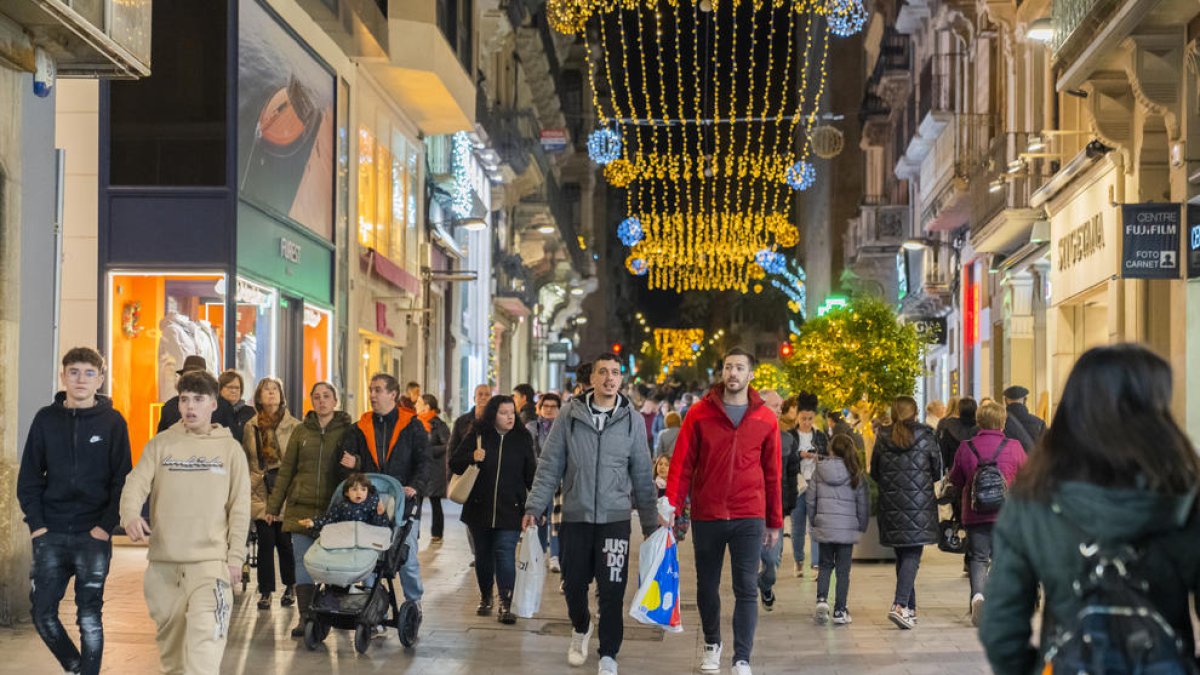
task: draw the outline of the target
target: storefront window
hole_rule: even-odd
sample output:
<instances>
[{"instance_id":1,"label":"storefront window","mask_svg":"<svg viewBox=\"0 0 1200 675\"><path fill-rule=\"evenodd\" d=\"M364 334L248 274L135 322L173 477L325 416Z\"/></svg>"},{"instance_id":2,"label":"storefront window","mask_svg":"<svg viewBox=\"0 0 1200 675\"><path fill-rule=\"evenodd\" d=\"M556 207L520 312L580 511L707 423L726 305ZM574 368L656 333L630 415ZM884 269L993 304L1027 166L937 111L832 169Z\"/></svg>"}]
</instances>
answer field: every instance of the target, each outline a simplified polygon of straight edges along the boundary
<instances>
[{"instance_id":1,"label":"storefront window","mask_svg":"<svg viewBox=\"0 0 1200 675\"><path fill-rule=\"evenodd\" d=\"M371 377L378 373L385 373L400 378L403 350L363 332L360 342L360 360L359 397L360 412L364 412L370 409L369 385Z\"/></svg>"},{"instance_id":2,"label":"storefront window","mask_svg":"<svg viewBox=\"0 0 1200 675\"><path fill-rule=\"evenodd\" d=\"M371 111L363 113L364 122L359 128L359 185L358 189L359 217L359 242L363 247L370 248L398 264L413 267L416 263L416 236L418 192L418 172L419 156L413 143L384 115L375 116Z\"/></svg>"},{"instance_id":3,"label":"storefront window","mask_svg":"<svg viewBox=\"0 0 1200 675\"><path fill-rule=\"evenodd\" d=\"M301 409L305 413L312 409L308 394L318 381L330 381L332 377L332 351L333 323L331 311L305 305L304 311L303 346L303 381L304 401Z\"/></svg>"},{"instance_id":4,"label":"storefront window","mask_svg":"<svg viewBox=\"0 0 1200 675\"><path fill-rule=\"evenodd\" d=\"M225 276L218 274L112 273L109 277L109 318L108 335L109 375L107 383L115 407L127 418L135 462L146 442L156 431L163 402L174 396L177 373L187 356L202 356L214 376L219 374L224 366L225 325L224 298Z\"/></svg>"},{"instance_id":5,"label":"storefront window","mask_svg":"<svg viewBox=\"0 0 1200 675\"><path fill-rule=\"evenodd\" d=\"M252 403L253 389L263 377L275 376L276 316L275 310L278 304L278 296L275 290L240 277L237 281L237 320L235 340L236 348L236 369L241 373L246 385L246 400Z\"/></svg>"}]
</instances>

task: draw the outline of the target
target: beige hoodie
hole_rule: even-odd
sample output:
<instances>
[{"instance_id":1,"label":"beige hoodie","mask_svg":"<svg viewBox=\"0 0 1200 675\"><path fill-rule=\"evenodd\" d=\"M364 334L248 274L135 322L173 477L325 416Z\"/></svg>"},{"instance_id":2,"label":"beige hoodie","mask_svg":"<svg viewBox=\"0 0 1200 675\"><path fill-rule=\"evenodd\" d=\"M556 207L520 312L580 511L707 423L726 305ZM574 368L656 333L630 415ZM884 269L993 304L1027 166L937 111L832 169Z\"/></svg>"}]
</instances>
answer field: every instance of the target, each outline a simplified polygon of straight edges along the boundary
<instances>
[{"instance_id":1,"label":"beige hoodie","mask_svg":"<svg viewBox=\"0 0 1200 675\"><path fill-rule=\"evenodd\" d=\"M198 434L188 431L181 420L147 442L139 461L127 478L120 502L121 523L126 525L138 517L145 499L150 496L150 525L152 530L148 559L153 562L189 563L221 560L231 566L241 566L244 558L249 525L250 498L249 475L244 451L226 428L214 424L208 433Z\"/></svg>"}]
</instances>

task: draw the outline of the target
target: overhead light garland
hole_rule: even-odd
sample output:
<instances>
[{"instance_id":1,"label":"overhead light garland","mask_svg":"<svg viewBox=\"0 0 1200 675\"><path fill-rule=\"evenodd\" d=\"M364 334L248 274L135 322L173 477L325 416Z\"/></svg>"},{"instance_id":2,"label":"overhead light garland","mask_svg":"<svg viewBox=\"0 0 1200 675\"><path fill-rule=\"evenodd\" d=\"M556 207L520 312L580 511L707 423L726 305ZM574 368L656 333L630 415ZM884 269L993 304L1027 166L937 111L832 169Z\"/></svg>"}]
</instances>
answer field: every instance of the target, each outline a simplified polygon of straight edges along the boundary
<instances>
[{"instance_id":1,"label":"overhead light garland","mask_svg":"<svg viewBox=\"0 0 1200 675\"><path fill-rule=\"evenodd\" d=\"M452 169L454 184L451 205L451 211L459 218L466 218L472 215L473 207L473 187L471 183L470 166L472 143L467 133L461 131L455 133L452 138Z\"/></svg>"},{"instance_id":2,"label":"overhead light garland","mask_svg":"<svg viewBox=\"0 0 1200 675\"><path fill-rule=\"evenodd\" d=\"M642 241L645 235L640 220L636 217L631 216L623 220L618 228L618 236L625 246L633 246Z\"/></svg>"},{"instance_id":3,"label":"overhead light garland","mask_svg":"<svg viewBox=\"0 0 1200 675\"><path fill-rule=\"evenodd\" d=\"M587 146L590 158L597 164L606 165L620 157L622 150L622 140L619 132L610 128L602 128L594 131L589 135Z\"/></svg>"},{"instance_id":4,"label":"overhead light garland","mask_svg":"<svg viewBox=\"0 0 1200 675\"><path fill-rule=\"evenodd\" d=\"M678 368L694 365L698 356L705 344L706 337L704 329L673 329L657 328L653 330L654 346L661 359L660 382L667 375Z\"/></svg>"}]
</instances>

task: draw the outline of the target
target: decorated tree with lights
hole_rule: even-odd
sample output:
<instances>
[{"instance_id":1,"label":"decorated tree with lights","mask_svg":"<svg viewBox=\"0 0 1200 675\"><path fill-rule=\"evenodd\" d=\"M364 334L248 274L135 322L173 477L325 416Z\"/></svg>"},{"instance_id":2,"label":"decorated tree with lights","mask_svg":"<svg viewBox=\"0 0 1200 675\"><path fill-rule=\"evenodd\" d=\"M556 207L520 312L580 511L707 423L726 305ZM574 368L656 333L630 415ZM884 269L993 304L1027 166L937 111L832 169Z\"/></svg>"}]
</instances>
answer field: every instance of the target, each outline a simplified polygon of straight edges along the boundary
<instances>
[{"instance_id":1,"label":"decorated tree with lights","mask_svg":"<svg viewBox=\"0 0 1200 675\"><path fill-rule=\"evenodd\" d=\"M807 321L793 338L793 355L784 361L783 368L793 391L807 391L816 394L822 405L830 409L863 408L877 410L899 395L912 395L917 380L923 373L923 343L913 325L900 323L892 309L883 301L871 296L857 296L846 306Z\"/></svg>"}]
</instances>

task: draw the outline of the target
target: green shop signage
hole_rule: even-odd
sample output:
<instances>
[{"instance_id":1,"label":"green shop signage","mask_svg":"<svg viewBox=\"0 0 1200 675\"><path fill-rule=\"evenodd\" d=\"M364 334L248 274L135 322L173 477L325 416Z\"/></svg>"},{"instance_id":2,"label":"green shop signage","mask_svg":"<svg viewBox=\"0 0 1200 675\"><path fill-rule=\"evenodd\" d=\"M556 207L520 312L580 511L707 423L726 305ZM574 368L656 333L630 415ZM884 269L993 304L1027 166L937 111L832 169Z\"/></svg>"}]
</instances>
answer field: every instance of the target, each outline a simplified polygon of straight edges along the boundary
<instances>
[{"instance_id":1,"label":"green shop signage","mask_svg":"<svg viewBox=\"0 0 1200 675\"><path fill-rule=\"evenodd\" d=\"M272 218L245 202L240 202L238 209L238 267L260 278L272 282L285 292L325 304L333 304L333 247L302 229L288 226Z\"/></svg>"}]
</instances>

